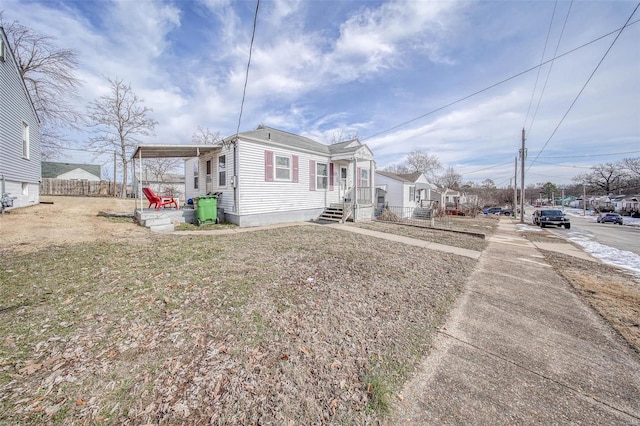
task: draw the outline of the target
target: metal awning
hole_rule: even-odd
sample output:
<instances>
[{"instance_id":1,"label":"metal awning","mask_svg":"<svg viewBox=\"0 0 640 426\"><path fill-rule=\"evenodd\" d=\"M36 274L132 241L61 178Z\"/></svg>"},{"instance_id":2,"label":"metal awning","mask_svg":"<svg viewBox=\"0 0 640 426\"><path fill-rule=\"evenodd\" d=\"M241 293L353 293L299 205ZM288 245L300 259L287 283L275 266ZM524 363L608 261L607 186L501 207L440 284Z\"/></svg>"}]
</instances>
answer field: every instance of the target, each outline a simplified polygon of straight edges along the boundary
<instances>
[{"instance_id":1,"label":"metal awning","mask_svg":"<svg viewBox=\"0 0 640 426\"><path fill-rule=\"evenodd\" d=\"M202 154L211 152L220 149L221 144L209 145L179 145L157 144L155 145L139 145L133 154L131 159L138 158L189 158L196 157Z\"/></svg>"}]
</instances>

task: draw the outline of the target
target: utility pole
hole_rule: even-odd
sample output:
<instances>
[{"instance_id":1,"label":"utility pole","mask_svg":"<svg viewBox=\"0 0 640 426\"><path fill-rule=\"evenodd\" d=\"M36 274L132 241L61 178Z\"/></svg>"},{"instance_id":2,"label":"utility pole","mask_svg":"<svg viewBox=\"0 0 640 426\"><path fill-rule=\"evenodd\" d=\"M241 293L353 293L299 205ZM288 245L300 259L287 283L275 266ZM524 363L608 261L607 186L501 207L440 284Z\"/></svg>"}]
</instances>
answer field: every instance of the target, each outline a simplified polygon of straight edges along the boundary
<instances>
[{"instance_id":1,"label":"utility pole","mask_svg":"<svg viewBox=\"0 0 640 426\"><path fill-rule=\"evenodd\" d=\"M583 209L583 216L586 216L586 184L583 184L583 195L582 199Z\"/></svg>"},{"instance_id":2,"label":"utility pole","mask_svg":"<svg viewBox=\"0 0 640 426\"><path fill-rule=\"evenodd\" d=\"M521 159L521 179L520 183L521 187L521 195L520 200L521 212L520 223L524 224L524 200L525 196L524 187L524 167L526 154L525 145L525 130L523 127L522 132L522 136Z\"/></svg>"},{"instance_id":3,"label":"utility pole","mask_svg":"<svg viewBox=\"0 0 640 426\"><path fill-rule=\"evenodd\" d=\"M518 204L517 191L518 191L517 186L517 157L515 157L515 161L514 180L514 197L513 201L514 211L514 217L517 217ZM521 213L522 215L522 210Z\"/></svg>"}]
</instances>

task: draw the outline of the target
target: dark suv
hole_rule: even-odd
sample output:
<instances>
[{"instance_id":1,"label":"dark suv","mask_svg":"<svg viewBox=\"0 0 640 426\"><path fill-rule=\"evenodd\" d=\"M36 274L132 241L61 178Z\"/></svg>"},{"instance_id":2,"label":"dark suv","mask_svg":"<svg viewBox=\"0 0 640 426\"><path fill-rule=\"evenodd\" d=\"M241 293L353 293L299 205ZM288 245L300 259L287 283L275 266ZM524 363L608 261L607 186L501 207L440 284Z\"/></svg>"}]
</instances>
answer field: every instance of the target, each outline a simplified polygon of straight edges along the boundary
<instances>
[{"instance_id":1,"label":"dark suv","mask_svg":"<svg viewBox=\"0 0 640 426\"><path fill-rule=\"evenodd\" d=\"M559 227L563 226L567 229L570 229L570 218L565 217L564 213L560 210L544 209L536 210L533 215L533 224L541 227L542 228L553 225Z\"/></svg>"}]
</instances>

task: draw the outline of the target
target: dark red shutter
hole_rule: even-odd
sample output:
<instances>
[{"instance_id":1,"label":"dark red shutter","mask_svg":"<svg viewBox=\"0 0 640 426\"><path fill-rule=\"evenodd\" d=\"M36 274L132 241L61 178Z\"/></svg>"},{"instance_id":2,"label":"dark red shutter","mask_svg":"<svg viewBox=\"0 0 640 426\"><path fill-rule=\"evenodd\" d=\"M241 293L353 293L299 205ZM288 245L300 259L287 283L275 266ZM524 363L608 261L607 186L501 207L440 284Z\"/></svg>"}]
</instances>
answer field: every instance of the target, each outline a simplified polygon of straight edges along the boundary
<instances>
[{"instance_id":1,"label":"dark red shutter","mask_svg":"<svg viewBox=\"0 0 640 426\"><path fill-rule=\"evenodd\" d=\"M311 191L315 191L316 189L316 165L314 160L310 160L309 163L309 190Z\"/></svg>"},{"instance_id":2,"label":"dark red shutter","mask_svg":"<svg viewBox=\"0 0 640 426\"><path fill-rule=\"evenodd\" d=\"M329 163L329 191L333 191L334 189L334 163Z\"/></svg>"},{"instance_id":3,"label":"dark red shutter","mask_svg":"<svg viewBox=\"0 0 640 426\"><path fill-rule=\"evenodd\" d=\"M274 153L271 151L266 151L265 149L265 180L266 182L270 182L274 180Z\"/></svg>"},{"instance_id":4,"label":"dark red shutter","mask_svg":"<svg viewBox=\"0 0 640 426\"><path fill-rule=\"evenodd\" d=\"M292 182L294 183L298 183L299 181L299 156L295 155L292 155Z\"/></svg>"}]
</instances>

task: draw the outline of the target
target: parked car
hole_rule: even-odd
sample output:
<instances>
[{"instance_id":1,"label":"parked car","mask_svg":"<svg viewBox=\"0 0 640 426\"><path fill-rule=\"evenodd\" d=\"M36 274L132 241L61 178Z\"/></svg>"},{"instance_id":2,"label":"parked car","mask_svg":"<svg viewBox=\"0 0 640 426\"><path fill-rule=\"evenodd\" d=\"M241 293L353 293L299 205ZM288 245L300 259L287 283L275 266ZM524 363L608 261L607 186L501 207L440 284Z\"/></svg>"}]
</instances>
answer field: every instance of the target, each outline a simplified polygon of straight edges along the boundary
<instances>
[{"instance_id":1,"label":"parked car","mask_svg":"<svg viewBox=\"0 0 640 426\"><path fill-rule=\"evenodd\" d=\"M600 223L606 223L610 222L615 224L616 223L620 225L624 224L623 223L623 219L621 215L617 213L601 213L597 218L597 222Z\"/></svg>"},{"instance_id":2,"label":"parked car","mask_svg":"<svg viewBox=\"0 0 640 426\"><path fill-rule=\"evenodd\" d=\"M504 209L500 207L490 207L492 208L485 209L482 213L486 215L490 214L507 215L511 215L512 211L511 209Z\"/></svg>"},{"instance_id":3,"label":"parked car","mask_svg":"<svg viewBox=\"0 0 640 426\"><path fill-rule=\"evenodd\" d=\"M533 221L534 225L540 226L542 228L553 225L559 227L563 226L567 229L570 229L570 219L565 216L561 210L549 209L541 209L535 211L533 215Z\"/></svg>"}]
</instances>

